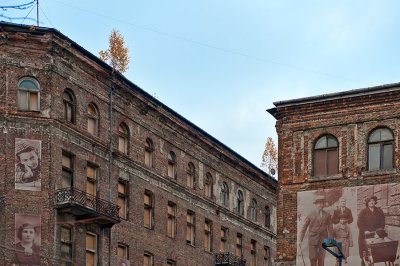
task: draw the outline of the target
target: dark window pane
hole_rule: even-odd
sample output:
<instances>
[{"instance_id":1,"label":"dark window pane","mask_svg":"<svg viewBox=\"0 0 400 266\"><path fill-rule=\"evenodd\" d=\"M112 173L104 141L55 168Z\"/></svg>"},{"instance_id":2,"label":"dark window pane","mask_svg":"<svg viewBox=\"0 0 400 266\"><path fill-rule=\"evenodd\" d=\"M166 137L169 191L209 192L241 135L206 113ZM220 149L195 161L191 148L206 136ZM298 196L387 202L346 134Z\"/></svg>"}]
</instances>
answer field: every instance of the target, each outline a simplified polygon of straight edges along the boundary
<instances>
[{"instance_id":1,"label":"dark window pane","mask_svg":"<svg viewBox=\"0 0 400 266\"><path fill-rule=\"evenodd\" d=\"M332 150L328 150L327 152L328 160L328 175L331 175L338 174L338 150L336 149Z\"/></svg>"},{"instance_id":2,"label":"dark window pane","mask_svg":"<svg viewBox=\"0 0 400 266\"><path fill-rule=\"evenodd\" d=\"M379 170L380 168L380 144L369 144L369 159L368 163L369 167L369 170Z\"/></svg>"},{"instance_id":3,"label":"dark window pane","mask_svg":"<svg viewBox=\"0 0 400 266\"><path fill-rule=\"evenodd\" d=\"M327 171L326 166L326 150L318 150L316 151L315 152L315 175L318 176L322 176L326 175Z\"/></svg>"},{"instance_id":4,"label":"dark window pane","mask_svg":"<svg viewBox=\"0 0 400 266\"><path fill-rule=\"evenodd\" d=\"M387 145L383 145L383 169L392 169L393 167L393 145L391 144L385 144Z\"/></svg>"}]
</instances>

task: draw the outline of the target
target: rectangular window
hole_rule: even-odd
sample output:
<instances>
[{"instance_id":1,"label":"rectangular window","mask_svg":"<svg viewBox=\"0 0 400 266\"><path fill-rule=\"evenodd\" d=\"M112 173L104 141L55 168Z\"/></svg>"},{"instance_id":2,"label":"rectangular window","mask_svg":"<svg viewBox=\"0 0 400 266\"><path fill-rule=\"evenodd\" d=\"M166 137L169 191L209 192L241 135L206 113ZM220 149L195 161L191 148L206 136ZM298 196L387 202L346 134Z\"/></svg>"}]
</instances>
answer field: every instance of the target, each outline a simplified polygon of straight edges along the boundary
<instances>
[{"instance_id":1,"label":"rectangular window","mask_svg":"<svg viewBox=\"0 0 400 266\"><path fill-rule=\"evenodd\" d=\"M60 249L61 265L64 266L72 266L73 264L72 257L73 259L72 252L72 230L70 227L66 227L62 226L60 231Z\"/></svg>"},{"instance_id":2,"label":"rectangular window","mask_svg":"<svg viewBox=\"0 0 400 266\"><path fill-rule=\"evenodd\" d=\"M393 167L393 145L391 144L383 144L383 148L382 169L392 169Z\"/></svg>"},{"instance_id":3,"label":"rectangular window","mask_svg":"<svg viewBox=\"0 0 400 266\"><path fill-rule=\"evenodd\" d=\"M369 144L369 170L379 170L380 168L380 144Z\"/></svg>"},{"instance_id":4,"label":"rectangular window","mask_svg":"<svg viewBox=\"0 0 400 266\"><path fill-rule=\"evenodd\" d=\"M254 240L251 240L251 255L250 266L257 266L256 260L257 256L256 249L256 243L258 243Z\"/></svg>"},{"instance_id":5,"label":"rectangular window","mask_svg":"<svg viewBox=\"0 0 400 266\"><path fill-rule=\"evenodd\" d=\"M236 239L236 244L235 255L241 258L243 255L243 247L242 249L243 245L242 243L243 239L242 234L238 233Z\"/></svg>"},{"instance_id":6,"label":"rectangular window","mask_svg":"<svg viewBox=\"0 0 400 266\"><path fill-rule=\"evenodd\" d=\"M268 246L264 246L264 266L269 266L270 256L270 248Z\"/></svg>"},{"instance_id":7,"label":"rectangular window","mask_svg":"<svg viewBox=\"0 0 400 266\"><path fill-rule=\"evenodd\" d=\"M97 246L97 235L91 233L87 233L86 236L86 266L93 266L97 265L97 253L98 255Z\"/></svg>"},{"instance_id":8,"label":"rectangular window","mask_svg":"<svg viewBox=\"0 0 400 266\"><path fill-rule=\"evenodd\" d=\"M62 158L62 176L61 187L64 188L71 188L73 185L73 179L74 167L73 160L74 156L68 153L64 152L63 151Z\"/></svg>"},{"instance_id":9,"label":"rectangular window","mask_svg":"<svg viewBox=\"0 0 400 266\"><path fill-rule=\"evenodd\" d=\"M172 203L173 202L168 202L167 211L168 215L167 220L167 236L171 238L175 238L176 224L176 204Z\"/></svg>"},{"instance_id":10,"label":"rectangular window","mask_svg":"<svg viewBox=\"0 0 400 266\"><path fill-rule=\"evenodd\" d=\"M228 229L229 228L221 227L220 234L220 250L218 251L222 252L226 252L227 251Z\"/></svg>"},{"instance_id":11,"label":"rectangular window","mask_svg":"<svg viewBox=\"0 0 400 266\"><path fill-rule=\"evenodd\" d=\"M38 111L39 109L39 93L34 91L30 91L20 90L18 92L18 109L24 111Z\"/></svg>"},{"instance_id":12,"label":"rectangular window","mask_svg":"<svg viewBox=\"0 0 400 266\"><path fill-rule=\"evenodd\" d=\"M143 266L153 266L154 264L154 259L152 254L147 252L145 252L144 257L144 259Z\"/></svg>"},{"instance_id":13,"label":"rectangular window","mask_svg":"<svg viewBox=\"0 0 400 266\"><path fill-rule=\"evenodd\" d=\"M118 180L118 200L119 212L119 216L124 219L127 219L128 215L128 188L128 183L120 180L119 182Z\"/></svg>"},{"instance_id":14,"label":"rectangular window","mask_svg":"<svg viewBox=\"0 0 400 266\"><path fill-rule=\"evenodd\" d=\"M95 198L97 194L96 184L97 180L97 167L94 166L90 164L87 164L86 169L87 176L86 185L87 201L87 207L94 209L95 209L96 205Z\"/></svg>"},{"instance_id":15,"label":"rectangular window","mask_svg":"<svg viewBox=\"0 0 400 266\"><path fill-rule=\"evenodd\" d=\"M187 244L194 245L195 243L195 213L189 210L187 212L187 217L186 236L186 240Z\"/></svg>"},{"instance_id":16,"label":"rectangular window","mask_svg":"<svg viewBox=\"0 0 400 266\"><path fill-rule=\"evenodd\" d=\"M120 243L119 243L117 247L117 257L123 259L128 260L129 256L128 255L128 249L127 245Z\"/></svg>"},{"instance_id":17,"label":"rectangular window","mask_svg":"<svg viewBox=\"0 0 400 266\"><path fill-rule=\"evenodd\" d=\"M204 250L208 252L212 252L212 221L207 219L206 218L204 225Z\"/></svg>"},{"instance_id":18,"label":"rectangular window","mask_svg":"<svg viewBox=\"0 0 400 266\"><path fill-rule=\"evenodd\" d=\"M153 214L154 210L153 203L153 194L149 191L145 191L144 198L144 225L146 228L153 229Z\"/></svg>"}]
</instances>

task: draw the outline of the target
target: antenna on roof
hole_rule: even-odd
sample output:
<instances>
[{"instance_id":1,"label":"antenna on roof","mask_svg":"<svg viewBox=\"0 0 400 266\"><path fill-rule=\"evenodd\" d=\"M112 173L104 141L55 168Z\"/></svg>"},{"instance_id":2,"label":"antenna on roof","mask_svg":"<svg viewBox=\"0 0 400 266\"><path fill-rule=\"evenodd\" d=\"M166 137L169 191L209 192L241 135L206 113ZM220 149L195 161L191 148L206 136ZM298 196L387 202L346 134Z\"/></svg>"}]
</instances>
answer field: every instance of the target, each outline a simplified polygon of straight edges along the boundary
<instances>
[{"instance_id":1,"label":"antenna on roof","mask_svg":"<svg viewBox=\"0 0 400 266\"><path fill-rule=\"evenodd\" d=\"M37 11L37 25L39 28L39 0L36 0L37 4L36 3Z\"/></svg>"}]
</instances>

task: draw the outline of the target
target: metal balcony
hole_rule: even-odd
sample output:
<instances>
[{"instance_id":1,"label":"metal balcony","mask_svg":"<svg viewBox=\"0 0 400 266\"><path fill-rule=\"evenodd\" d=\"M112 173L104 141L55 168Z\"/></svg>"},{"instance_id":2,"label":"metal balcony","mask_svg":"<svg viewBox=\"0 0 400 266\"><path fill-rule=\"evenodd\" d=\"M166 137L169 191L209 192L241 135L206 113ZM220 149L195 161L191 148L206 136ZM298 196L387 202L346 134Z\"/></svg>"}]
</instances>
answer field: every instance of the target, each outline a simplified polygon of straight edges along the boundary
<instances>
[{"instance_id":1,"label":"metal balcony","mask_svg":"<svg viewBox=\"0 0 400 266\"><path fill-rule=\"evenodd\" d=\"M60 213L67 213L72 214L79 220L84 223L94 222L101 225L103 227L111 227L115 224L120 222L119 213L119 206L107 201L94 196L83 191L79 190L75 188L64 188L56 191L55 200L55 208L57 208Z\"/></svg>"},{"instance_id":2,"label":"metal balcony","mask_svg":"<svg viewBox=\"0 0 400 266\"><path fill-rule=\"evenodd\" d=\"M219 253L215 254L215 266L246 266L246 260L239 257L231 253L227 252L223 253Z\"/></svg>"}]
</instances>

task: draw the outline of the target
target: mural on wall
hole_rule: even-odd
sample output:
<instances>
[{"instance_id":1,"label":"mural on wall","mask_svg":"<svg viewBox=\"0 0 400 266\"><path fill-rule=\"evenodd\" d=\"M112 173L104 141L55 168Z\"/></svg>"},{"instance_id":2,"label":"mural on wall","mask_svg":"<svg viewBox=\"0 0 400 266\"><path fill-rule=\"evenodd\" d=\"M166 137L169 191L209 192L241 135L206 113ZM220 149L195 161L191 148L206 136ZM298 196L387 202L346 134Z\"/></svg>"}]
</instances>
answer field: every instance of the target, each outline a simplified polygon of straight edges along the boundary
<instances>
[{"instance_id":1,"label":"mural on wall","mask_svg":"<svg viewBox=\"0 0 400 266\"><path fill-rule=\"evenodd\" d=\"M40 265L40 256L41 234L41 217L37 215L23 214L15 214L15 265L28 265L33 266Z\"/></svg>"},{"instance_id":2,"label":"mural on wall","mask_svg":"<svg viewBox=\"0 0 400 266\"><path fill-rule=\"evenodd\" d=\"M130 266L130 264L129 260L124 259L120 258L118 258L118 266Z\"/></svg>"},{"instance_id":3,"label":"mural on wall","mask_svg":"<svg viewBox=\"0 0 400 266\"><path fill-rule=\"evenodd\" d=\"M346 258L343 262L349 265L368 265L372 263L385 265L385 262L400 262L399 256L400 252L398 243L400 239L400 184L393 183L365 186L337 188L301 192L297 194L298 199L297 214L297 252L296 265L309 266L335 265L335 258L324 250L321 245L324 238L333 238L338 242L342 243L342 252Z\"/></svg>"},{"instance_id":4,"label":"mural on wall","mask_svg":"<svg viewBox=\"0 0 400 266\"><path fill-rule=\"evenodd\" d=\"M41 190L41 140L22 139L16 138L15 141L15 189L37 191Z\"/></svg>"}]
</instances>

